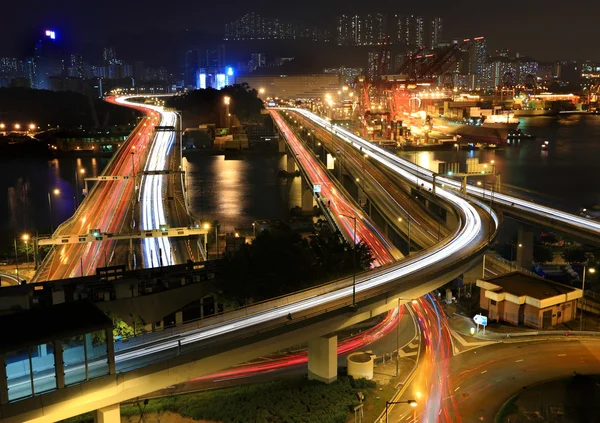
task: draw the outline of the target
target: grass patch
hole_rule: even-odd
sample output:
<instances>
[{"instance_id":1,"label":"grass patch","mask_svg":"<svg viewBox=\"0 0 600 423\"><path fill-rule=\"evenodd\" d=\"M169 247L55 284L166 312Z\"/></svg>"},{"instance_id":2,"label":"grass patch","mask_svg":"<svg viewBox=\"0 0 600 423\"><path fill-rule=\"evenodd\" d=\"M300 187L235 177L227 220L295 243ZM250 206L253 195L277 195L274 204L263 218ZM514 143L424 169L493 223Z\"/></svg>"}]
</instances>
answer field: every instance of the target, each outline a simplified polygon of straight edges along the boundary
<instances>
[{"instance_id":1,"label":"grass patch","mask_svg":"<svg viewBox=\"0 0 600 423\"><path fill-rule=\"evenodd\" d=\"M354 406L360 404L357 394L360 390L370 402L374 396L381 396L384 405L386 400L375 388L375 383L361 379L355 380L351 377L341 376L337 381L329 385L303 378L286 379L266 384L243 386L150 400L145 409L145 413L158 413L168 411L197 420L208 420L226 423L281 423L285 422L296 423L346 423ZM138 405L122 405L121 416L139 415ZM85 423L94 421L90 413L65 421L69 423Z\"/></svg>"}]
</instances>

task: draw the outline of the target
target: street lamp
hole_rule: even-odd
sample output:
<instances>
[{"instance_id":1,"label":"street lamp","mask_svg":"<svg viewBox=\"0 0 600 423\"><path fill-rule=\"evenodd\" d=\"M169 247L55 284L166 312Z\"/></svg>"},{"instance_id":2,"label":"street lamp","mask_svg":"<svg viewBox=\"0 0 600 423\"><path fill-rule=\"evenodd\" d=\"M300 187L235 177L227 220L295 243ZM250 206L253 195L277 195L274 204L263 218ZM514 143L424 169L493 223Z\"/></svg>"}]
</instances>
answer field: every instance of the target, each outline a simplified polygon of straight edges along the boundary
<instances>
[{"instance_id":1,"label":"street lamp","mask_svg":"<svg viewBox=\"0 0 600 423\"><path fill-rule=\"evenodd\" d=\"M77 171L76 169L75 174L75 192L76 196L75 209L77 208L79 200L79 184L78 180L79 178L78 174L82 174L82 178L84 174L85 176L86 170L83 168L81 168Z\"/></svg>"},{"instance_id":2,"label":"street lamp","mask_svg":"<svg viewBox=\"0 0 600 423\"><path fill-rule=\"evenodd\" d=\"M208 261L208 257L207 240L207 236L208 232L206 232L204 235L204 245L206 257L206 261ZM208 223L204 223L203 226L203 228L207 231L210 229L210 224Z\"/></svg>"},{"instance_id":3,"label":"street lamp","mask_svg":"<svg viewBox=\"0 0 600 423\"><path fill-rule=\"evenodd\" d=\"M230 126L230 113L229 108L231 99L229 96L225 96L223 100L224 102L225 107L226 125L228 129Z\"/></svg>"},{"instance_id":4,"label":"street lamp","mask_svg":"<svg viewBox=\"0 0 600 423\"><path fill-rule=\"evenodd\" d=\"M23 234L25 235L22 235L22 240L23 240L25 244L26 256L26 262L27 264L29 260L28 255L28 242L30 238L31 237L27 234Z\"/></svg>"},{"instance_id":5,"label":"street lamp","mask_svg":"<svg viewBox=\"0 0 600 423\"><path fill-rule=\"evenodd\" d=\"M587 268L587 264L584 264L583 270L582 281L582 305L580 313L580 331L584 330L583 329L583 305L585 302L585 289L586 273L589 272L590 274L594 274L596 272L596 268Z\"/></svg>"},{"instance_id":6,"label":"street lamp","mask_svg":"<svg viewBox=\"0 0 600 423\"><path fill-rule=\"evenodd\" d=\"M51 235L51 237L54 231L53 224L52 205L51 198L51 194L49 191L47 194L49 209L49 219L50 223ZM55 189L51 192L56 196L57 196L61 193L59 189Z\"/></svg>"},{"instance_id":7,"label":"street lamp","mask_svg":"<svg viewBox=\"0 0 600 423\"><path fill-rule=\"evenodd\" d=\"M418 404L417 401L410 399L412 400L402 401L386 401L385 418L386 423L388 423L388 409L390 405L397 404L409 404L412 408L417 407Z\"/></svg>"},{"instance_id":8,"label":"street lamp","mask_svg":"<svg viewBox=\"0 0 600 423\"><path fill-rule=\"evenodd\" d=\"M16 238L14 238L14 243L15 261L16 275L19 280L19 284L20 282L19 271L18 264L18 260L17 243Z\"/></svg>"},{"instance_id":9,"label":"street lamp","mask_svg":"<svg viewBox=\"0 0 600 423\"><path fill-rule=\"evenodd\" d=\"M352 303L352 307L356 307L356 228L357 220L355 216L352 216L341 214L338 216L348 218L353 220L354 225L353 228L353 244L354 242L353 249L353 284Z\"/></svg>"}]
</instances>

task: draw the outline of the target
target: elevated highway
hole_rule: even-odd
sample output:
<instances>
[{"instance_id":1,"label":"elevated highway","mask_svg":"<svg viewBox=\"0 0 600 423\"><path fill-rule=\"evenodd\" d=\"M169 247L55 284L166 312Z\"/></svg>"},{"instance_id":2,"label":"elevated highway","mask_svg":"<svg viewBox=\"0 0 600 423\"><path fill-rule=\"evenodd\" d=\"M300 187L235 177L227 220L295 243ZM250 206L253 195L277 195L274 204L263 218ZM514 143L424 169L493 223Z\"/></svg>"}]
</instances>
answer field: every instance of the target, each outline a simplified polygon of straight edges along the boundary
<instances>
[{"instance_id":1,"label":"elevated highway","mask_svg":"<svg viewBox=\"0 0 600 423\"><path fill-rule=\"evenodd\" d=\"M89 411L101 409L113 414L119 403L195 377L203 376L282 348L329 334L397 307L399 303L423 296L469 269L484 253L489 240L494 238L499 221L497 217L486 205L473 201L468 201L452 192L439 189L438 196L456 210L458 224L454 232L439 243L418 252L406 259L388 264L357 275L355 286L349 277L304 291L256 304L182 327L177 335L157 333L155 338L116 349L115 360L117 373L10 404L0 404L1 422L47 422L59 420ZM416 183L416 177L376 151L371 155L391 171L397 173L412 183ZM296 156L308 159L306 167L316 165L289 129L283 129ZM354 291L356 302L352 302Z\"/></svg>"},{"instance_id":2,"label":"elevated highway","mask_svg":"<svg viewBox=\"0 0 600 423\"><path fill-rule=\"evenodd\" d=\"M570 235L576 238L594 245L600 245L600 222L594 221L530 201L506 194L494 192L489 189L467 185L467 194L487 202L492 199L493 207L520 220L550 228ZM392 163L399 168L425 181L425 189L431 189L435 173L416 164L402 158L371 143L340 127L333 126L326 120L304 109L284 109L296 112L325 130L335 134L353 148L367 152L378 160L383 159ZM451 178L436 174L437 191L444 187L460 191L461 183Z\"/></svg>"}]
</instances>

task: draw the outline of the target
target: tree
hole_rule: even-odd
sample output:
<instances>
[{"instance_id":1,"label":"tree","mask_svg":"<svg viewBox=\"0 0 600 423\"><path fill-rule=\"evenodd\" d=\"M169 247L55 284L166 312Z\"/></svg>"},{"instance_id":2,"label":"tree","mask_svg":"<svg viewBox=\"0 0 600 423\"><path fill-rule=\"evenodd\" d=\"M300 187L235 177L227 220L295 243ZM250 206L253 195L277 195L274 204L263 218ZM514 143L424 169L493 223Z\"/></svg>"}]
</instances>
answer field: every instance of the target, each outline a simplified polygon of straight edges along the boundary
<instances>
[{"instance_id":1,"label":"tree","mask_svg":"<svg viewBox=\"0 0 600 423\"><path fill-rule=\"evenodd\" d=\"M226 257L222 270L224 295L234 299L240 304L262 300L290 293L338 278L350 275L354 271L353 262L354 255L353 246L336 234L329 232L325 236L318 234L312 235L309 241L285 225L281 225L277 228L272 228L258 233L253 243L243 245L235 255ZM361 242L356 247L356 271L369 268L373 260L369 246Z\"/></svg>"},{"instance_id":2,"label":"tree","mask_svg":"<svg viewBox=\"0 0 600 423\"><path fill-rule=\"evenodd\" d=\"M585 250L582 245L572 245L565 248L561 253L562 258L569 263L583 263L587 261L588 257Z\"/></svg>"},{"instance_id":3,"label":"tree","mask_svg":"<svg viewBox=\"0 0 600 423\"><path fill-rule=\"evenodd\" d=\"M535 245L533 251L533 255L534 261L540 263L544 263L553 261L554 257L554 253L551 247L543 245Z\"/></svg>"}]
</instances>

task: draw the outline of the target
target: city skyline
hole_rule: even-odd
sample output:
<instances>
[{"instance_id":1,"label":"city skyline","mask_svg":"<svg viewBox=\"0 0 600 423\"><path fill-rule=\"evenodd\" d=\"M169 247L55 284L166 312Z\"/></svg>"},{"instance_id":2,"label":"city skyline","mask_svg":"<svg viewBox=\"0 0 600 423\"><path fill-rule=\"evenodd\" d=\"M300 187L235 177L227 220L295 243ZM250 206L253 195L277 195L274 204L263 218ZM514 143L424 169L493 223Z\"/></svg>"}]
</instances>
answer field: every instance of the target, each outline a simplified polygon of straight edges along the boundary
<instances>
[{"instance_id":1,"label":"city skyline","mask_svg":"<svg viewBox=\"0 0 600 423\"><path fill-rule=\"evenodd\" d=\"M449 5L439 1L428 2L429 7L402 7L386 1L375 7L368 7L357 2L343 2L333 1L323 5L313 1L304 2L302 7L290 5L284 10L268 2L255 5L235 0L229 2L226 14L218 6L204 5L185 5L186 14L153 14L152 1L141 11L134 5L117 4L114 0L108 1L104 10L118 10L122 16L136 16L133 20L118 19L108 13L90 14L74 1L68 0L64 4L66 11L41 3L36 7L15 3L7 5L7 16L28 15L28 25L24 25L18 20L5 22L0 31L0 35L4 41L0 47L0 56L28 56L32 43L32 33L47 28L56 29L57 35L73 46L72 50L85 52L92 46L108 45L117 35L164 31L171 32L194 32L224 35L224 25L250 12L299 24L325 28L333 32L336 25L336 17L343 14L397 14L429 17L438 16L444 19L444 38L484 36L489 40L490 50L504 48L545 61L562 60L600 60L600 53L590 45L580 41L592 38L594 34L593 16L600 12L600 5L596 4L558 10L551 6L558 1L543 2L531 2L524 4L511 0L503 3L502 8L485 10L473 8L470 3L459 1ZM183 3L174 3L174 11L183 7ZM313 7L318 7L319 13L314 13ZM571 22L577 22L575 28Z\"/></svg>"}]
</instances>

